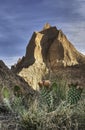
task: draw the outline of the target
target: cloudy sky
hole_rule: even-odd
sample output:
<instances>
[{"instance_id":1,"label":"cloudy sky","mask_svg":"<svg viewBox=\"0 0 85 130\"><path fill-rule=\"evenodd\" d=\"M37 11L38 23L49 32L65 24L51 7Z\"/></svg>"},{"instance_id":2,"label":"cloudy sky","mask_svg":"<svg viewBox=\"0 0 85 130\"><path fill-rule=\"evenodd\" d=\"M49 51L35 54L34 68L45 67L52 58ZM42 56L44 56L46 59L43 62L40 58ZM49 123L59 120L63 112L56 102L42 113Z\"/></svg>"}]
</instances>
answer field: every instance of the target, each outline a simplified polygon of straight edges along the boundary
<instances>
[{"instance_id":1,"label":"cloudy sky","mask_svg":"<svg viewBox=\"0 0 85 130\"><path fill-rule=\"evenodd\" d=\"M0 0L0 59L4 60L7 65L9 66L15 63L20 56L21 58L24 54L25 56L25 50L28 43L30 39L33 32L35 31L39 31L43 28L44 24L48 22L49 23L53 26L55 26L59 29L63 29L61 30L66 34L68 38L75 46L78 50L84 54L85 54L85 0Z\"/></svg>"}]
</instances>

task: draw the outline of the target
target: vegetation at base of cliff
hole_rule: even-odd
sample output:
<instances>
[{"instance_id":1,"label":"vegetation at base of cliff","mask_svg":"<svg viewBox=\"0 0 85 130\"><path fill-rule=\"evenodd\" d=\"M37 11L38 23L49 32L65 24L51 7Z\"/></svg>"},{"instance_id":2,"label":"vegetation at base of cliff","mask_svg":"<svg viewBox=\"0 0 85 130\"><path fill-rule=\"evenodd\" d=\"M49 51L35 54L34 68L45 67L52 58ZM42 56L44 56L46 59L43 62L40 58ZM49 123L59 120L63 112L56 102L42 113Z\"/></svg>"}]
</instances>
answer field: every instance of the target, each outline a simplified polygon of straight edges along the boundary
<instances>
[{"instance_id":1,"label":"vegetation at base of cliff","mask_svg":"<svg viewBox=\"0 0 85 130\"><path fill-rule=\"evenodd\" d=\"M70 84L69 87L65 84L67 83L63 81L56 81L51 84L50 88L47 88L44 86L40 89L39 94L35 99L35 100L31 102L31 98L27 100L29 100L27 106L26 98L20 94L20 90L18 86L14 87L14 93L15 91L14 99L10 102L8 90L4 89L4 93L5 97L9 102L10 103L5 106L11 106L9 107L10 111L17 113L17 114L19 118L18 122L23 128L23 130L84 130L85 128L84 122L85 120L85 90L81 89L83 88L78 87L78 84ZM29 107L29 103L30 101L30 105Z\"/></svg>"}]
</instances>

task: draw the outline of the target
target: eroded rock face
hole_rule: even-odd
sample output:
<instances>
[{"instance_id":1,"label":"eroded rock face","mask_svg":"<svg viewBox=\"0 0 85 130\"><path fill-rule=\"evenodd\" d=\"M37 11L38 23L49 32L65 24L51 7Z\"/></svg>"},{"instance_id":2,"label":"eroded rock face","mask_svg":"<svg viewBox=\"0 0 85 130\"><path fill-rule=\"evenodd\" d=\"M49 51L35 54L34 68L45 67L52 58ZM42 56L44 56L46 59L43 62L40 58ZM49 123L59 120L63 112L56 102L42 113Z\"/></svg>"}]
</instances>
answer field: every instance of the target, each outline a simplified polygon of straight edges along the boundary
<instances>
[{"instance_id":1,"label":"eroded rock face","mask_svg":"<svg viewBox=\"0 0 85 130\"><path fill-rule=\"evenodd\" d=\"M19 77L20 76L24 78L26 82L28 82L29 85L32 86L33 89L38 90L39 90L39 87L38 82L41 81L42 77L44 77L44 75L48 73L48 70L45 64L44 63L40 63L36 62L35 63L27 68L23 68L19 73Z\"/></svg>"},{"instance_id":2,"label":"eroded rock face","mask_svg":"<svg viewBox=\"0 0 85 130\"><path fill-rule=\"evenodd\" d=\"M38 32L34 32L30 41L28 45L27 44L26 52L25 56L17 63L15 67L12 67L13 71L14 71L20 75L22 77L35 89L39 88L37 87L39 80L41 80L44 76L45 75L49 72L49 68L51 70L56 70L60 68L63 68L71 66L79 65L85 62L85 56L78 52L75 48L70 42L61 30L59 30L55 27L52 27L48 24L46 24L43 29L42 31Z\"/></svg>"},{"instance_id":3,"label":"eroded rock face","mask_svg":"<svg viewBox=\"0 0 85 130\"><path fill-rule=\"evenodd\" d=\"M14 88L16 85L19 86L23 94L27 94L28 92L28 94L33 92L33 89L26 83L24 79L18 76L14 73L6 66L2 60L0 60L0 102L2 99L1 100L2 94L2 88L7 87L9 90L12 97L14 93Z\"/></svg>"}]
</instances>

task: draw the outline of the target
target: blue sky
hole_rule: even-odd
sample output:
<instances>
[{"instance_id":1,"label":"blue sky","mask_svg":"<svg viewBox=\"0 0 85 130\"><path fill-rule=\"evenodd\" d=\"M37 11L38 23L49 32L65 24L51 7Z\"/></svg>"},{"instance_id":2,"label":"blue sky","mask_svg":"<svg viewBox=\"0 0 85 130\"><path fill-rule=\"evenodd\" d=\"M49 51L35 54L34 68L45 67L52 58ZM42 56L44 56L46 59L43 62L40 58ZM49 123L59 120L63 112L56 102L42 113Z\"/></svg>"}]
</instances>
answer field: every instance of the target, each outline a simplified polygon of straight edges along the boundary
<instances>
[{"instance_id":1,"label":"blue sky","mask_svg":"<svg viewBox=\"0 0 85 130\"><path fill-rule=\"evenodd\" d=\"M25 53L26 47L34 31L39 31L43 28L44 24L48 22L49 23L53 26L55 26L59 29L63 29L61 30L66 34L68 38L74 45L78 50L84 54L85 54L85 0L0 0L0 59L4 60L7 65L9 66L15 63L19 57L21 57L26 54Z\"/></svg>"}]
</instances>

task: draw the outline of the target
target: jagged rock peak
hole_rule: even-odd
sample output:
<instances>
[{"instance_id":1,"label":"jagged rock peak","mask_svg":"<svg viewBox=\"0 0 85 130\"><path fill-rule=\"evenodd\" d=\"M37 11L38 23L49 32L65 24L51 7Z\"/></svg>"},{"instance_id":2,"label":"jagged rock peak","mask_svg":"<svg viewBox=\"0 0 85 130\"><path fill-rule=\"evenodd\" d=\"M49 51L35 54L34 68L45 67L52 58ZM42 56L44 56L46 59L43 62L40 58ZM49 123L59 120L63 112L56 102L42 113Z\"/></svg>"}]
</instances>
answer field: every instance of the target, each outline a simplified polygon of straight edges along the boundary
<instances>
[{"instance_id":1,"label":"jagged rock peak","mask_svg":"<svg viewBox=\"0 0 85 130\"><path fill-rule=\"evenodd\" d=\"M62 30L58 30L55 26L52 26L48 23L46 23L44 27L44 30L42 30L38 32L34 32L31 39L30 40L28 46L27 44L26 52L25 56L20 60L19 61L15 67L13 66L12 68L16 70L16 72L18 72L24 67L28 67L36 62L42 63L44 62L47 67L50 62L51 67L55 68L54 67L54 64L56 67L65 66L70 66L74 65L79 64L83 61L84 56L80 54L72 44L67 38L63 32Z\"/></svg>"},{"instance_id":2,"label":"jagged rock peak","mask_svg":"<svg viewBox=\"0 0 85 130\"><path fill-rule=\"evenodd\" d=\"M79 66L84 63L85 63L85 56L84 56L76 50L76 49L61 30L58 30L55 26L51 26L47 23L46 25L45 23L44 29L38 32L34 33L33 34L28 44L26 49L26 53L24 57L17 63L15 67L12 67L12 70L18 74L25 79L26 82L32 86L32 88L37 90L38 86L38 82L45 77L46 74L51 75L50 73L51 71L54 72L60 69L62 69L75 66Z\"/></svg>"},{"instance_id":3,"label":"jagged rock peak","mask_svg":"<svg viewBox=\"0 0 85 130\"><path fill-rule=\"evenodd\" d=\"M46 23L43 28L43 30L48 29L52 26L48 23Z\"/></svg>"}]
</instances>

